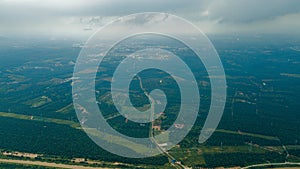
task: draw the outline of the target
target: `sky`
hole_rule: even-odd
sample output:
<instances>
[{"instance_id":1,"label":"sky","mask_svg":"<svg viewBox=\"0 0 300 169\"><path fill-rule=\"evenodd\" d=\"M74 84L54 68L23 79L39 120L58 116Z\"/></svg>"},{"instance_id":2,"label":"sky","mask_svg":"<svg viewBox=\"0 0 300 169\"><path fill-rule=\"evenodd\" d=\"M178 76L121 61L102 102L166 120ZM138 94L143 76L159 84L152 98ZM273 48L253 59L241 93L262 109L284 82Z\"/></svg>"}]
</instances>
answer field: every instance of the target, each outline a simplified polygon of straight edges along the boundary
<instances>
[{"instance_id":1,"label":"sky","mask_svg":"<svg viewBox=\"0 0 300 169\"><path fill-rule=\"evenodd\" d=\"M300 0L150 0L53 0L0 0L0 36L43 36L55 38L58 37L70 37L77 36L86 37L90 35L100 27L119 17L135 13L146 12L163 12L172 14L187 19L201 29L204 33L211 34L234 34L238 33L245 34L262 34L266 33L279 34L300 34Z\"/></svg>"}]
</instances>

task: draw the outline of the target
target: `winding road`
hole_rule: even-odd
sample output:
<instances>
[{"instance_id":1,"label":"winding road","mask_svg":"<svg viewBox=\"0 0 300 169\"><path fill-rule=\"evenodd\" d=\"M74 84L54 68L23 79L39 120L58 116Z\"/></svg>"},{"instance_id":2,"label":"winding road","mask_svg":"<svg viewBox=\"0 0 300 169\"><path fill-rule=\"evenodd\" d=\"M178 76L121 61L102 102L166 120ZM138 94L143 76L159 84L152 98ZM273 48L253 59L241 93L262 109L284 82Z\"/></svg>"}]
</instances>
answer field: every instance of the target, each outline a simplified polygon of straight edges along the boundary
<instances>
[{"instance_id":1,"label":"winding road","mask_svg":"<svg viewBox=\"0 0 300 169\"><path fill-rule=\"evenodd\" d=\"M169 161L174 161L172 160L178 161L175 158L162 148L159 145L159 144L155 138L153 134L153 132L154 120L152 120L150 127L149 133L149 137L151 140L156 146L159 151L167 157L168 157ZM136 75L139 80L139 83L141 88L146 96L149 98L151 106L151 110L150 119L154 119L155 111L154 113L155 107L155 101L153 97L149 94L143 86L141 77L137 75ZM175 165L173 165L177 168L181 168L185 169L189 168L181 164L175 163Z\"/></svg>"}]
</instances>

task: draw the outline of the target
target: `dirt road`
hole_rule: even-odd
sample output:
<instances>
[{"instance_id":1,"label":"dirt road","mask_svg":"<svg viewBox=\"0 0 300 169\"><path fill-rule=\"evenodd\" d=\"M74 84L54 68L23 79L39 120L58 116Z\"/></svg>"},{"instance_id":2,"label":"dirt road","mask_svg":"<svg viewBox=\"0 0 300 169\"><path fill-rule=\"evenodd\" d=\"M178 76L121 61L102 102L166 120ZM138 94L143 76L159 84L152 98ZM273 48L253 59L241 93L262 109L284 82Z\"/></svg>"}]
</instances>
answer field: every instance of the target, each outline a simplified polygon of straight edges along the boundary
<instances>
[{"instance_id":1,"label":"dirt road","mask_svg":"<svg viewBox=\"0 0 300 169\"><path fill-rule=\"evenodd\" d=\"M0 163L12 163L16 164L31 165L35 165L49 167L63 168L68 169L107 169L109 168L92 167L88 167L75 165L61 164L47 162L35 161L20 160L4 159L0 159Z\"/></svg>"}]
</instances>

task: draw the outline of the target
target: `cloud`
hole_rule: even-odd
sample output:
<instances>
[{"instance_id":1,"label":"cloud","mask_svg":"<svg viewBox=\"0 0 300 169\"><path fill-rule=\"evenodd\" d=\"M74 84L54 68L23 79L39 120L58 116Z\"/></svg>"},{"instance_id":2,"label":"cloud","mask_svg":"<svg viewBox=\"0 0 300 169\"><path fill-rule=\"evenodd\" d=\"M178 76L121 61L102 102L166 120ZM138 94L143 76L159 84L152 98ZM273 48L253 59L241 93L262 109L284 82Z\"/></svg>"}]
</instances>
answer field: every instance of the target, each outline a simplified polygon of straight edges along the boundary
<instances>
[{"instance_id":1,"label":"cloud","mask_svg":"<svg viewBox=\"0 0 300 169\"><path fill-rule=\"evenodd\" d=\"M71 36L81 34L89 35L95 29L121 16L141 12L164 12L174 14L189 20L197 25L206 32L211 33L229 33L234 31L249 32L261 31L262 32L280 32L282 28L286 32L300 33L299 25L296 17L300 12L300 0L191 0L187 1L177 0L154 0L150 1L142 0L66 0L26 0L22 1L16 0L0 0L0 30L1 34L27 34L62 35L69 35Z\"/></svg>"},{"instance_id":2,"label":"cloud","mask_svg":"<svg viewBox=\"0 0 300 169\"><path fill-rule=\"evenodd\" d=\"M207 6L207 10L210 11L210 19L222 19L223 22L232 22L237 23L254 22L262 20L270 20L275 18L279 16L300 12L300 2L297 0L250 0L252 1L246 0L214 0Z\"/></svg>"}]
</instances>

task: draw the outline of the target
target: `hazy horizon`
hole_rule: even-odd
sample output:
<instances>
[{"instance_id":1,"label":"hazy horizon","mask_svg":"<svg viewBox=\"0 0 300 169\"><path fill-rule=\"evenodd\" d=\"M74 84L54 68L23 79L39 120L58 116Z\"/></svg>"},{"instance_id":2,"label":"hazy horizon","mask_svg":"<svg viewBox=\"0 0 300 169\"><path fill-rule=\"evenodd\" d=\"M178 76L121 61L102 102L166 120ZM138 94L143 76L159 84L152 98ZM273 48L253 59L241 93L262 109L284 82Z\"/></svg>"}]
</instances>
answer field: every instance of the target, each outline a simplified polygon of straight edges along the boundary
<instances>
[{"instance_id":1,"label":"hazy horizon","mask_svg":"<svg viewBox=\"0 0 300 169\"><path fill-rule=\"evenodd\" d=\"M227 1L213 0L212 1L206 0L196 1L198 0L192 0L188 2L179 0L153 1L145 1L131 0L127 1L115 0L86 1L82 0L64 1L63 2L56 0L51 1L31 0L24 1L8 0L0 0L0 36L9 37L45 37L51 39L76 38L84 39L92 35L98 29L117 18L135 13L146 12L162 12L172 14L186 19L195 25L207 34L254 34L275 34L300 35L300 22L296 22L300 16L300 1L294 0L269 0L261 1L255 0L251 1L241 0L231 0Z\"/></svg>"}]
</instances>

